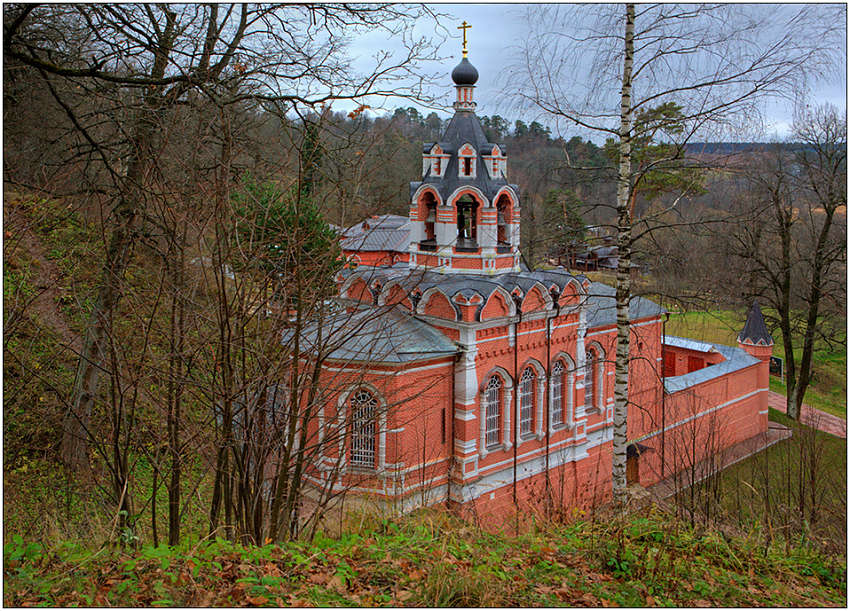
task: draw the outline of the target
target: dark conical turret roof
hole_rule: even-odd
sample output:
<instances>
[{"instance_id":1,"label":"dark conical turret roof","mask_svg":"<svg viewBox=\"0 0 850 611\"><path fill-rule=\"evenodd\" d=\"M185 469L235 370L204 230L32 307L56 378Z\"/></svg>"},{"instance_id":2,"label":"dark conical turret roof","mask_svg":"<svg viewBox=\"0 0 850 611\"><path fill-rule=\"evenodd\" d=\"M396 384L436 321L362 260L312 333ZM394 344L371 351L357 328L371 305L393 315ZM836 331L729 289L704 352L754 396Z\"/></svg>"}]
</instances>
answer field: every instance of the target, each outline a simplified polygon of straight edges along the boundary
<instances>
[{"instance_id":1,"label":"dark conical turret roof","mask_svg":"<svg viewBox=\"0 0 850 611\"><path fill-rule=\"evenodd\" d=\"M445 201L459 187L468 185L478 188L487 198L493 198L502 187L509 185L519 196L520 190L518 185L508 183L505 177L491 178L485 169L483 156L493 151L494 143L489 143L478 117L471 111L458 111L451 119L443 135L438 143L443 151L450 154L444 177L433 176L429 169L422 181L412 182L410 188L411 196L422 183L433 184ZM469 143L477 150L477 177L458 177L458 150L465 143ZM425 143L424 148L425 152L430 151L435 143ZM503 153L505 149L503 144L498 144Z\"/></svg>"},{"instance_id":2,"label":"dark conical turret roof","mask_svg":"<svg viewBox=\"0 0 850 611\"><path fill-rule=\"evenodd\" d=\"M477 81L479 77L477 69L472 65L465 56L460 63L454 68L451 75L454 82L457 86L466 85L474 85Z\"/></svg>"},{"instance_id":3,"label":"dark conical turret roof","mask_svg":"<svg viewBox=\"0 0 850 611\"><path fill-rule=\"evenodd\" d=\"M754 300L753 304L750 310L744 327L738 336L738 342L750 344L773 345L774 341L767 328L757 300Z\"/></svg>"}]
</instances>

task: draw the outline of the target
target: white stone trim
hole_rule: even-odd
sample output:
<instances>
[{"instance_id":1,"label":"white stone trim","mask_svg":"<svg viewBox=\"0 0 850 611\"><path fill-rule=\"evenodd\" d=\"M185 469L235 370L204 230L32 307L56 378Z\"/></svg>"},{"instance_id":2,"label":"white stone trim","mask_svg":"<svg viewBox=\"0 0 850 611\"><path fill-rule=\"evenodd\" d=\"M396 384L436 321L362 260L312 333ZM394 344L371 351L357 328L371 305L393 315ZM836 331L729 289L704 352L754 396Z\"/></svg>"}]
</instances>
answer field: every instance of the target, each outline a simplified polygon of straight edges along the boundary
<instances>
[{"instance_id":1,"label":"white stone trim","mask_svg":"<svg viewBox=\"0 0 850 611\"><path fill-rule=\"evenodd\" d=\"M456 450L462 453L466 454L474 452L476 448L476 440L470 440L466 441L455 438L454 442L454 446Z\"/></svg>"}]
</instances>

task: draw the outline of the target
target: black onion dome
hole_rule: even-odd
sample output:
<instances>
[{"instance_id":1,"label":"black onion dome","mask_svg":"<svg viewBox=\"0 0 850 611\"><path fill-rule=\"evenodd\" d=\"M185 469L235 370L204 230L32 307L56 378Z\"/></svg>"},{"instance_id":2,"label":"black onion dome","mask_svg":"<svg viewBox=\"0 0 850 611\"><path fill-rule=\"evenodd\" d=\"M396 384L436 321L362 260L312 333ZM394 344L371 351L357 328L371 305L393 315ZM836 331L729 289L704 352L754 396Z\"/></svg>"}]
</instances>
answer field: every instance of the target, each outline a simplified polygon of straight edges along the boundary
<instances>
[{"instance_id":1,"label":"black onion dome","mask_svg":"<svg viewBox=\"0 0 850 611\"><path fill-rule=\"evenodd\" d=\"M479 76L476 68L471 64L467 58L463 58L461 62L454 68L451 75L454 82L457 86L466 85L474 85L477 81Z\"/></svg>"}]
</instances>

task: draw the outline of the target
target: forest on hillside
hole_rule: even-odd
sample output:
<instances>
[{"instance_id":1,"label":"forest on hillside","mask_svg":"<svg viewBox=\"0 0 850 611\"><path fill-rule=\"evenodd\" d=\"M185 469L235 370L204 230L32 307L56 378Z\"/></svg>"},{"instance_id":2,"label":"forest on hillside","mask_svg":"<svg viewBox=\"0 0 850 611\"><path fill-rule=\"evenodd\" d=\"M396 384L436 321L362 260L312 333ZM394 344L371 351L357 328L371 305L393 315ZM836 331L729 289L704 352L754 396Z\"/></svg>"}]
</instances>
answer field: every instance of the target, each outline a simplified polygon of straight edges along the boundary
<instances>
[{"instance_id":1,"label":"forest on hillside","mask_svg":"<svg viewBox=\"0 0 850 611\"><path fill-rule=\"evenodd\" d=\"M31 566L36 555L23 541L85 541L97 547L175 546L217 536L245 546L314 537L334 497L309 498L300 475L323 447L303 443L298 410L281 408L286 393L322 396L312 368L286 389L281 380L299 353L296 330L330 315L342 265L336 231L378 214L409 214L411 182L421 179L423 143L437 141L449 122L448 113L422 113L411 104L425 99L426 67L437 58L436 42L407 36L416 23L437 18L427 6L283 5L48 5L4 4L4 268L4 537L17 568ZM688 118L676 102L648 105L636 114L629 205L633 220L634 294L647 295L671 311L692 310L735 324L758 298L788 368L781 390L810 386L844 404L846 354L846 119L836 109L815 103L797 122L788 143L775 145L681 142ZM619 144L614 137L599 145L570 133L552 134L532 107L514 116L479 116L486 135L507 152L509 182L520 186L523 260L532 269L563 265L570 255L610 243L617 237ZM847 509L837 478L806 475L841 468L841 441L800 434L797 488L769 479L736 507L736 535L752 526L759 544L734 543L779 572L775 541L793 545L808 537L836 556L837 516ZM398 61L380 59L365 73L353 72L344 44L350 37L383 27L409 44ZM613 553L598 561L625 580L637 561ZM833 588L842 571L804 556L806 570L819 571ZM636 540L641 554L652 554L640 522L616 532ZM397 108L379 114L363 101L370 94L398 99ZM748 504L783 516L780 526L741 512ZM499 603L553 601L552 592L494 599ZM699 528L695 504L720 493L715 486L689 505L690 528ZM360 104L350 113L333 109L339 99ZM436 604L460 601L436 595L413 600ZM38 579L20 569L15 575L33 589ZM788 601L807 603L796 581ZM649 592L622 601L652 604ZM614 284L615 275L592 272L594 278ZM778 485L785 496L759 494ZM832 591L810 600L833 602ZM781 459L794 463L790 444ZM300 519L306 505L316 520Z\"/></svg>"}]
</instances>

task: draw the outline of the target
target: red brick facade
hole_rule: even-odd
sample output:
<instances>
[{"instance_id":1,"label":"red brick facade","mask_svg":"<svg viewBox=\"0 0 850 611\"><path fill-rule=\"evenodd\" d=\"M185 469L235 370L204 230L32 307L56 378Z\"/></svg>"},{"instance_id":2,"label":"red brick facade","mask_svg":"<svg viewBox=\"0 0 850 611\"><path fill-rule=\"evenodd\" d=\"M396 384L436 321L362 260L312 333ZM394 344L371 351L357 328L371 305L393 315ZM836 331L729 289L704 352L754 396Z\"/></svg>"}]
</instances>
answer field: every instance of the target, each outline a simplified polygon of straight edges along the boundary
<instances>
[{"instance_id":1,"label":"red brick facade","mask_svg":"<svg viewBox=\"0 0 850 611\"><path fill-rule=\"evenodd\" d=\"M424 504L447 503L467 515L495 524L516 511L534 514L547 503L563 510L585 509L610 497L616 339L613 290L562 270L530 271L519 268L519 187L507 184L505 147L487 142L473 112L472 91L477 75L466 66L458 73L464 98L440 143L425 144L422 181L411 184L408 267L390 252L350 252L361 264L340 274L340 296L350 312L375 312L372 321L397 353L377 357L361 342L362 354L324 361L323 386L330 389L314 434L321 439L335 427L340 439L327 447L309 476L314 483L369 497L402 511ZM662 336L664 310L646 300L636 299L631 313L628 429L630 482L649 485L731 445L766 431L769 337L730 348ZM391 303L426 333L419 340L411 329L402 334L398 322L381 326L380 318ZM321 466L342 463L342 473Z\"/></svg>"}]
</instances>

